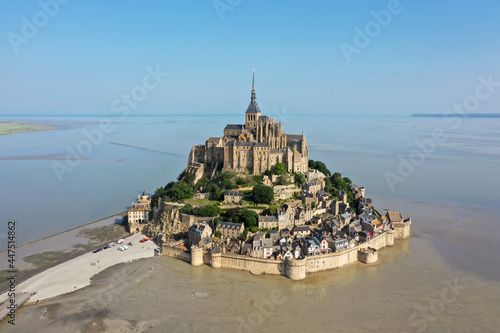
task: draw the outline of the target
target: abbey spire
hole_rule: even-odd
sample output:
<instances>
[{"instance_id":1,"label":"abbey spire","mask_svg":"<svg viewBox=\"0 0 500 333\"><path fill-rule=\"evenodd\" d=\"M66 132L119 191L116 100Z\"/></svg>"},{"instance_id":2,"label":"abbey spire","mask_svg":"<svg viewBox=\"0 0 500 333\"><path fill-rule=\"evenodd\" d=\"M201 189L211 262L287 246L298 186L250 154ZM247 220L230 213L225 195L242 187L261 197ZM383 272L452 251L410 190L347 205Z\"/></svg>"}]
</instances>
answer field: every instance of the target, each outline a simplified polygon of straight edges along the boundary
<instances>
[{"instance_id":1,"label":"abbey spire","mask_svg":"<svg viewBox=\"0 0 500 333\"><path fill-rule=\"evenodd\" d=\"M254 71L253 69L252 86L251 101L245 113L246 115L245 127L250 130L254 130L255 129L260 116L261 116L261 112L259 107L256 101L255 84L255 78Z\"/></svg>"},{"instance_id":2,"label":"abbey spire","mask_svg":"<svg viewBox=\"0 0 500 333\"><path fill-rule=\"evenodd\" d=\"M253 68L253 72L252 87L251 99L252 101L256 100L255 83L254 76L255 72L255 68Z\"/></svg>"}]
</instances>

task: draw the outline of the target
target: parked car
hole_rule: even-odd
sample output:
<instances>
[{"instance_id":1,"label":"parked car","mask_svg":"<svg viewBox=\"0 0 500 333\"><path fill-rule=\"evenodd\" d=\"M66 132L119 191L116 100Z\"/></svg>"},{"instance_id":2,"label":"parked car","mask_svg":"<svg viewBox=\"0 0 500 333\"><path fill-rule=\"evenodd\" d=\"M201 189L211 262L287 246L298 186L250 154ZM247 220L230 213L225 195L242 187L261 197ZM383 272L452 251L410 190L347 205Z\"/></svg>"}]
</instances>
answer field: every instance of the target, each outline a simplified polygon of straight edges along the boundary
<instances>
[{"instance_id":1,"label":"parked car","mask_svg":"<svg viewBox=\"0 0 500 333\"><path fill-rule=\"evenodd\" d=\"M132 246L133 244L134 243L130 242L126 245Z\"/></svg>"},{"instance_id":2,"label":"parked car","mask_svg":"<svg viewBox=\"0 0 500 333\"><path fill-rule=\"evenodd\" d=\"M119 239L117 242L117 244L121 244L124 243L124 239Z\"/></svg>"},{"instance_id":3,"label":"parked car","mask_svg":"<svg viewBox=\"0 0 500 333\"><path fill-rule=\"evenodd\" d=\"M93 251L93 253L97 253L103 250L102 246L101 248L99 248Z\"/></svg>"},{"instance_id":4,"label":"parked car","mask_svg":"<svg viewBox=\"0 0 500 333\"><path fill-rule=\"evenodd\" d=\"M124 247L122 246L117 249L120 251L124 251Z\"/></svg>"},{"instance_id":5,"label":"parked car","mask_svg":"<svg viewBox=\"0 0 500 333\"><path fill-rule=\"evenodd\" d=\"M125 244L123 247L124 250L127 250L128 248Z\"/></svg>"},{"instance_id":6,"label":"parked car","mask_svg":"<svg viewBox=\"0 0 500 333\"><path fill-rule=\"evenodd\" d=\"M159 247L154 250L159 254L163 253L162 252L162 248Z\"/></svg>"},{"instance_id":7,"label":"parked car","mask_svg":"<svg viewBox=\"0 0 500 333\"><path fill-rule=\"evenodd\" d=\"M149 240L147 237L142 239L139 241L142 243Z\"/></svg>"},{"instance_id":8,"label":"parked car","mask_svg":"<svg viewBox=\"0 0 500 333\"><path fill-rule=\"evenodd\" d=\"M117 243L116 242L112 242L107 245L110 247L115 246Z\"/></svg>"}]
</instances>

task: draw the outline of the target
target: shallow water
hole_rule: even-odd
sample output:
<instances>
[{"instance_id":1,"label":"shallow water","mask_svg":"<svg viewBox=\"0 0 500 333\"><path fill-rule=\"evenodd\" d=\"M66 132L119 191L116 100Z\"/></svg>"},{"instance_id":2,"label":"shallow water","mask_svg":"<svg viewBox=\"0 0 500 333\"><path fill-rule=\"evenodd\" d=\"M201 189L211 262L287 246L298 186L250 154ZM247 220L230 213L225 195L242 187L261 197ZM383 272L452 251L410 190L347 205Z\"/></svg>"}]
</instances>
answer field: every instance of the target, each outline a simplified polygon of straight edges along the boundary
<instances>
[{"instance_id":1,"label":"shallow water","mask_svg":"<svg viewBox=\"0 0 500 333\"><path fill-rule=\"evenodd\" d=\"M212 269L208 267L193 268L186 264L169 258L159 258L118 267L100 276L100 282L81 293L65 296L35 307L27 307L19 310L20 328L27 319L42 323L48 333L54 327L63 328L64 319L78 327L90 323L89 316L97 317L95 325L104 325L111 330L160 332L235 331L241 323L241 331L309 330L333 326L338 331L416 332L420 331L495 331L500 321L495 315L498 311L500 264L497 254L500 249L499 161L500 119L464 119L460 127L455 129L442 119L379 117L311 117L290 115L282 119L286 133L300 133L304 129L309 145L311 159L323 160L332 171L337 171L366 187L378 210L397 209L413 219L411 239L381 251L381 262L374 266L355 265L336 271L308 275L305 281L295 283L283 277L254 276L244 272ZM75 149L86 138L82 131L98 129L99 118L37 119L39 123L55 126L58 130L4 136L0 136L0 208L3 220L14 219L18 221L18 244L68 229L122 211L144 190L151 192L175 178L185 166L189 149L209 137L221 135L225 124L243 122L242 116L197 117L167 116L163 117L131 117L123 121L113 117L115 131L104 136L101 144L95 145L88 156L59 182L52 165L55 161L64 162L68 147ZM389 171L397 174L400 161L419 149L415 140L428 140L435 129L443 129L448 136L408 175L391 190L384 174ZM274 290L286 296L287 304L268 311L260 323L259 308ZM447 283L456 279L467 288L441 309L440 296ZM108 301L93 299L109 290L111 294ZM0 241L5 241L5 232L0 230ZM155 265L154 275L148 269Z\"/></svg>"}]
</instances>

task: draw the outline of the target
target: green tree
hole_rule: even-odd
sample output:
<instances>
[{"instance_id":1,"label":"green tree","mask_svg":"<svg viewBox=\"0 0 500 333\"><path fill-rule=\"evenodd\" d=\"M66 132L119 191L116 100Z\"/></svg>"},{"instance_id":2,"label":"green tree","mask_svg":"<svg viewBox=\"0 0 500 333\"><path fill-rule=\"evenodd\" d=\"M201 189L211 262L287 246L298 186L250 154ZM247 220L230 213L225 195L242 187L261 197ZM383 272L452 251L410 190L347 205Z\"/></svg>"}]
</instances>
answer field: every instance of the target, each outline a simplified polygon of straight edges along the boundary
<instances>
[{"instance_id":1,"label":"green tree","mask_svg":"<svg viewBox=\"0 0 500 333\"><path fill-rule=\"evenodd\" d=\"M245 227L250 228L258 225L258 214L254 211L245 208L239 210L233 220L233 222L240 223L244 223Z\"/></svg>"},{"instance_id":2,"label":"green tree","mask_svg":"<svg viewBox=\"0 0 500 333\"><path fill-rule=\"evenodd\" d=\"M221 211L220 207L214 204L215 205L207 205L195 208L195 211L196 215L209 217L218 216L221 212Z\"/></svg>"},{"instance_id":3,"label":"green tree","mask_svg":"<svg viewBox=\"0 0 500 333\"><path fill-rule=\"evenodd\" d=\"M323 162L319 161L309 160L309 168L318 170L324 174L329 177L331 176L331 173Z\"/></svg>"},{"instance_id":4,"label":"green tree","mask_svg":"<svg viewBox=\"0 0 500 333\"><path fill-rule=\"evenodd\" d=\"M252 199L254 203L265 203L270 204L274 199L274 191L271 187L260 184L255 186L254 187L252 191Z\"/></svg>"},{"instance_id":5,"label":"green tree","mask_svg":"<svg viewBox=\"0 0 500 333\"><path fill-rule=\"evenodd\" d=\"M192 205L188 204L187 204L183 206L179 211L182 213L191 215L192 214L193 214L194 209Z\"/></svg>"},{"instance_id":6,"label":"green tree","mask_svg":"<svg viewBox=\"0 0 500 333\"><path fill-rule=\"evenodd\" d=\"M311 208L314 209L316 208L316 203L314 200L311 204Z\"/></svg>"},{"instance_id":7,"label":"green tree","mask_svg":"<svg viewBox=\"0 0 500 333\"><path fill-rule=\"evenodd\" d=\"M278 209L280 209L280 206L278 205L271 205L270 207L269 205L268 212L269 210L269 215L276 215Z\"/></svg>"},{"instance_id":8,"label":"green tree","mask_svg":"<svg viewBox=\"0 0 500 333\"><path fill-rule=\"evenodd\" d=\"M236 184L239 185L243 185L247 183L245 179L241 177L238 177L236 181Z\"/></svg>"},{"instance_id":9,"label":"green tree","mask_svg":"<svg viewBox=\"0 0 500 333\"><path fill-rule=\"evenodd\" d=\"M183 181L187 183L191 186L193 186L194 185L195 175L190 173L187 174L186 173L183 179Z\"/></svg>"},{"instance_id":10,"label":"green tree","mask_svg":"<svg viewBox=\"0 0 500 333\"><path fill-rule=\"evenodd\" d=\"M203 177L195 184L194 188L198 191L202 191L205 190L206 187L209 182L209 179L205 177Z\"/></svg>"},{"instance_id":11,"label":"green tree","mask_svg":"<svg viewBox=\"0 0 500 333\"><path fill-rule=\"evenodd\" d=\"M171 197L174 200L182 200L191 198L193 194L193 190L191 186L187 183L183 181L179 181L181 182L173 183L167 190L167 195Z\"/></svg>"},{"instance_id":12,"label":"green tree","mask_svg":"<svg viewBox=\"0 0 500 333\"><path fill-rule=\"evenodd\" d=\"M167 195L167 192L164 187L158 187L155 192L151 198L151 203L152 207L154 207L158 206L159 200Z\"/></svg>"},{"instance_id":13,"label":"green tree","mask_svg":"<svg viewBox=\"0 0 500 333\"><path fill-rule=\"evenodd\" d=\"M263 176L261 175L255 175L254 174L253 179L257 184L262 184L263 178Z\"/></svg>"},{"instance_id":14,"label":"green tree","mask_svg":"<svg viewBox=\"0 0 500 333\"><path fill-rule=\"evenodd\" d=\"M214 234L215 236L220 238L222 235L223 234L219 231L215 231Z\"/></svg>"},{"instance_id":15,"label":"green tree","mask_svg":"<svg viewBox=\"0 0 500 333\"><path fill-rule=\"evenodd\" d=\"M279 162L275 164L274 169L275 173L279 175L282 175L287 173L286 167L284 163L280 162Z\"/></svg>"},{"instance_id":16,"label":"green tree","mask_svg":"<svg viewBox=\"0 0 500 333\"><path fill-rule=\"evenodd\" d=\"M293 175L295 176L294 177L295 183L298 186L296 187L302 188L302 187L306 182L305 176L301 173L297 173Z\"/></svg>"}]
</instances>

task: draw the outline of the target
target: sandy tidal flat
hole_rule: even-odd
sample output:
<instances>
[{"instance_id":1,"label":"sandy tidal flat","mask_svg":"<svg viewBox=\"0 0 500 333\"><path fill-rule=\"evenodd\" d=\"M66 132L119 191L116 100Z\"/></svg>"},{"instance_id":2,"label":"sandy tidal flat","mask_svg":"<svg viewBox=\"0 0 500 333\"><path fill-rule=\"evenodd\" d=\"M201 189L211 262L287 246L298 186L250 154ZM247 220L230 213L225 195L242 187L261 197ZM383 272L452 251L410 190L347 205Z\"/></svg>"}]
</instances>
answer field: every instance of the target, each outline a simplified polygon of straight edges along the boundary
<instances>
[{"instance_id":1,"label":"sandy tidal flat","mask_svg":"<svg viewBox=\"0 0 500 333\"><path fill-rule=\"evenodd\" d=\"M22 133L38 131L43 130L53 130L54 128L47 126L30 123L8 122L0 122L0 135L5 135L18 133Z\"/></svg>"}]
</instances>

